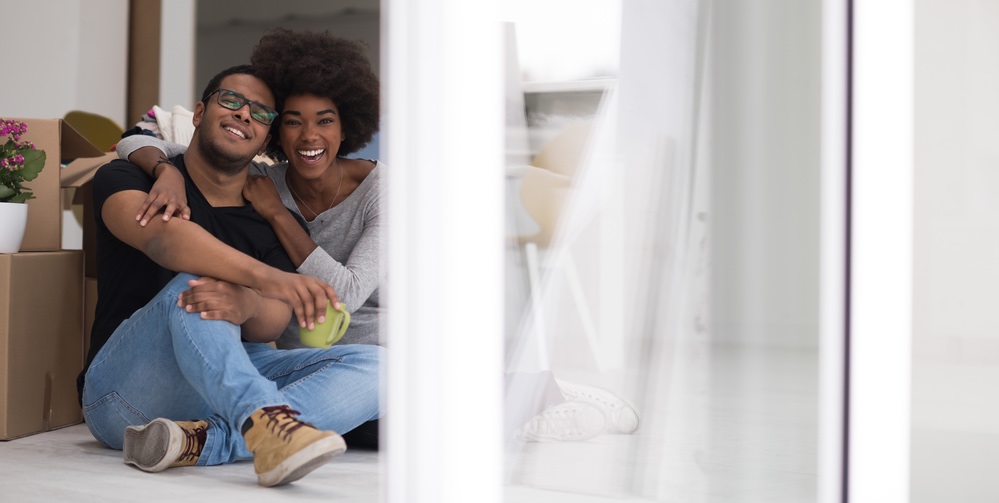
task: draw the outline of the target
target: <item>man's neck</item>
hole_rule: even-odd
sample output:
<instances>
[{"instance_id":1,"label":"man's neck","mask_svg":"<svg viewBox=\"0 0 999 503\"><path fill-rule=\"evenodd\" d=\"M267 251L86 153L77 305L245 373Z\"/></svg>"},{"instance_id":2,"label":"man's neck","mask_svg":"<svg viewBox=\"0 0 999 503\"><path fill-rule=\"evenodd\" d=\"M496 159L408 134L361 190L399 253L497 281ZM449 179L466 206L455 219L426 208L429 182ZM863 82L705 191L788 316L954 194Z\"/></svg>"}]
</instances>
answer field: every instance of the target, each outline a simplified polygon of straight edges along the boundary
<instances>
[{"instance_id":1,"label":"man's neck","mask_svg":"<svg viewBox=\"0 0 999 503\"><path fill-rule=\"evenodd\" d=\"M234 174L226 173L212 168L206 160L198 153L196 148L189 148L184 155L184 164L192 180L212 207L243 206L245 202L242 196L242 191L247 177L248 167Z\"/></svg>"}]
</instances>

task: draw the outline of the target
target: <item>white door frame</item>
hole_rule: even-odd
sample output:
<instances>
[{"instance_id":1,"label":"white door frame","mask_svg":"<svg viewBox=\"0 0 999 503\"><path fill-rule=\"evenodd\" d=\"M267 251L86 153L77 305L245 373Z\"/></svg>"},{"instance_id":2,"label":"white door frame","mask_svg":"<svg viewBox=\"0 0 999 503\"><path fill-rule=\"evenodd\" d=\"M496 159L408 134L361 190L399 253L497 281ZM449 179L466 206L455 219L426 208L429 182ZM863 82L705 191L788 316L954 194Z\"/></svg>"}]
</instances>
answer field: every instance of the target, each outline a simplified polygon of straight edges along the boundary
<instances>
[{"instance_id":1,"label":"white door frame","mask_svg":"<svg viewBox=\"0 0 999 503\"><path fill-rule=\"evenodd\" d=\"M909 500L911 392L914 117L914 0L849 1L851 49L849 53L850 75L848 145L849 248L846 331L848 360L846 451L847 467L845 475L846 499L849 503L904 502Z\"/></svg>"},{"instance_id":2,"label":"white door frame","mask_svg":"<svg viewBox=\"0 0 999 503\"><path fill-rule=\"evenodd\" d=\"M384 328L389 350L384 382L386 399L384 500L391 502L498 502L502 499L503 455L502 445L503 295L504 91L502 29L495 0L386 0L382 2L383 120L383 157L389 167L385 174L385 256L390 279L383 292L388 318Z\"/></svg>"}]
</instances>

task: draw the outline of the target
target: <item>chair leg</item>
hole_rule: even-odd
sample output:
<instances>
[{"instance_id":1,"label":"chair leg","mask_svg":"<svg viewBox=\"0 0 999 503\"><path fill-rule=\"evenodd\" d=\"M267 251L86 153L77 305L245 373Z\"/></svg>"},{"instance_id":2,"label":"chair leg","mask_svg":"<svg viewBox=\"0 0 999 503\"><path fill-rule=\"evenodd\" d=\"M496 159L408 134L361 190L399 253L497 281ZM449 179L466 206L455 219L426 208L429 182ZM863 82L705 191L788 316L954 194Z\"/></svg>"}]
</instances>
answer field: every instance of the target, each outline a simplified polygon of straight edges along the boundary
<instances>
[{"instance_id":1,"label":"chair leg","mask_svg":"<svg viewBox=\"0 0 999 503\"><path fill-rule=\"evenodd\" d=\"M606 366L599 350L600 344L597 338L597 332L593 314L581 283L577 266L570 252L566 251L562 256L567 282L579 313L579 317L585 337L589 345L598 369L604 370Z\"/></svg>"},{"instance_id":2,"label":"chair leg","mask_svg":"<svg viewBox=\"0 0 999 503\"><path fill-rule=\"evenodd\" d=\"M524 247L527 264L530 295L532 304L535 341L537 346L537 353L541 370L550 370L550 359L548 353L548 344L543 305L543 293L541 287L540 268L537 245L533 243L526 243Z\"/></svg>"}]
</instances>

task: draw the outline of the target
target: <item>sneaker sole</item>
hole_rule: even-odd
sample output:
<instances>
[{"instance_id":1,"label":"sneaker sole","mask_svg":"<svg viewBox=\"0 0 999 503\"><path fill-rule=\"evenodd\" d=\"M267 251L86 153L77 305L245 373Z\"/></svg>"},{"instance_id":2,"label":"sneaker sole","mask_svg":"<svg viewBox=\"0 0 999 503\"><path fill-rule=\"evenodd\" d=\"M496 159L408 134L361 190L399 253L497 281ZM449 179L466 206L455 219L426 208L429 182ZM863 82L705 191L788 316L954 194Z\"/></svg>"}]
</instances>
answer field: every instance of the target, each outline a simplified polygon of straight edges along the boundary
<instances>
[{"instance_id":1,"label":"sneaker sole","mask_svg":"<svg viewBox=\"0 0 999 503\"><path fill-rule=\"evenodd\" d=\"M322 465L345 452L346 444L342 437L338 435L321 439L309 445L291 456L274 468L264 473L258 474L258 482L261 486L270 487L279 486L293 482L303 477Z\"/></svg>"},{"instance_id":2,"label":"sneaker sole","mask_svg":"<svg viewBox=\"0 0 999 503\"><path fill-rule=\"evenodd\" d=\"M124 432L123 455L124 462L135 466L142 470L149 472L160 472L169 467L173 461L179 457L184 434L180 427L174 422L160 418L142 426L128 426Z\"/></svg>"},{"instance_id":3,"label":"sneaker sole","mask_svg":"<svg viewBox=\"0 0 999 503\"><path fill-rule=\"evenodd\" d=\"M514 440L523 443L532 442L547 443L570 442L582 442L596 437L602 433L602 431L596 431L588 433L576 435L547 435L531 433L519 430L515 433Z\"/></svg>"}]
</instances>

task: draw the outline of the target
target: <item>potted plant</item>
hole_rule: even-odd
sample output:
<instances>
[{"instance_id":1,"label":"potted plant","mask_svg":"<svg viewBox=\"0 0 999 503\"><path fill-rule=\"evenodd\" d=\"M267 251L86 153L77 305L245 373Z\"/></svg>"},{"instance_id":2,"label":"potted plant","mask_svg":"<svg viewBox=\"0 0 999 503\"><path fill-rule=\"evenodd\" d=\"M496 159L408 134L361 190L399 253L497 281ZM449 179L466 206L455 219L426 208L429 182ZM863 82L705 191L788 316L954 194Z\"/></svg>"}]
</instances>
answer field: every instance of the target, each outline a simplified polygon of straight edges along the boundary
<instances>
[{"instance_id":1,"label":"potted plant","mask_svg":"<svg viewBox=\"0 0 999 503\"><path fill-rule=\"evenodd\" d=\"M0 119L0 174L0 237L0 253L17 253L24 235L27 218L27 206L25 202L33 197L32 192L22 184L35 179L44 166L46 157L45 152L35 148L31 142L21 140L22 135L27 131L27 124L21 121Z\"/></svg>"}]
</instances>

